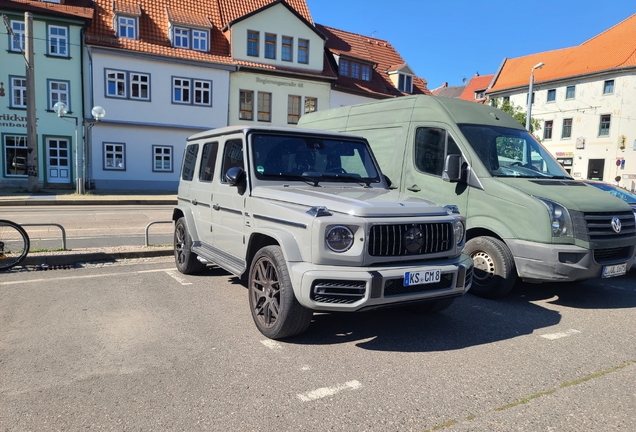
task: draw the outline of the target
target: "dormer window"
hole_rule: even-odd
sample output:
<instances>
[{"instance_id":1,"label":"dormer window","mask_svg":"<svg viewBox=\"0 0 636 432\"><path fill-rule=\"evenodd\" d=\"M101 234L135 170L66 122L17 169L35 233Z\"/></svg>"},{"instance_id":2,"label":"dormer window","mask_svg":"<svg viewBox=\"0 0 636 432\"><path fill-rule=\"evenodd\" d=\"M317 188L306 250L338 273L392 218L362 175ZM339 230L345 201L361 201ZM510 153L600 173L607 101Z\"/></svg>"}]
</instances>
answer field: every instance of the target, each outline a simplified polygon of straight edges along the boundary
<instances>
[{"instance_id":1,"label":"dormer window","mask_svg":"<svg viewBox=\"0 0 636 432\"><path fill-rule=\"evenodd\" d=\"M340 59L339 64L339 72L341 76L345 76L366 81L371 81L371 67L368 65L344 59Z\"/></svg>"},{"instance_id":2,"label":"dormer window","mask_svg":"<svg viewBox=\"0 0 636 432\"><path fill-rule=\"evenodd\" d=\"M209 51L210 28L212 28L212 24L207 17L194 15L190 13L185 13L175 10L166 8L170 31L170 35L172 42L172 46L178 48L190 49L200 51Z\"/></svg>"},{"instance_id":3,"label":"dormer window","mask_svg":"<svg viewBox=\"0 0 636 432\"><path fill-rule=\"evenodd\" d=\"M481 90L479 91L475 91L474 95L474 99L477 100L486 98L485 97L485 90Z\"/></svg>"},{"instance_id":4,"label":"dormer window","mask_svg":"<svg viewBox=\"0 0 636 432\"><path fill-rule=\"evenodd\" d=\"M403 74L399 74L398 85L398 90L405 93L412 93L412 76Z\"/></svg>"},{"instance_id":5,"label":"dormer window","mask_svg":"<svg viewBox=\"0 0 636 432\"><path fill-rule=\"evenodd\" d=\"M137 19L132 17L119 16L117 20L118 24L118 36L122 38L137 39Z\"/></svg>"},{"instance_id":6,"label":"dormer window","mask_svg":"<svg viewBox=\"0 0 636 432\"><path fill-rule=\"evenodd\" d=\"M119 38L134 39L138 39L139 37L138 27L139 23L139 18L141 15L141 10L140 5L117 0L113 1L113 7L115 15L114 18L114 27Z\"/></svg>"}]
</instances>

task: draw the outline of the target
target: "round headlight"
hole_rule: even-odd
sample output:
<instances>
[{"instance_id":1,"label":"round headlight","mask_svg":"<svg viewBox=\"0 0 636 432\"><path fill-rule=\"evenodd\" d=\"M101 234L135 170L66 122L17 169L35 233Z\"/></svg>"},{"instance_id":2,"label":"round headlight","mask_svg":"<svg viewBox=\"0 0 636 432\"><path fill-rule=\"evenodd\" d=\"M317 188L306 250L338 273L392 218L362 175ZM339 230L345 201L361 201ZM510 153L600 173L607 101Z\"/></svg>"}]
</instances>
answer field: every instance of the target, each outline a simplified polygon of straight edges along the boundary
<instances>
[{"instance_id":1,"label":"round headlight","mask_svg":"<svg viewBox=\"0 0 636 432\"><path fill-rule=\"evenodd\" d=\"M354 240L354 236L352 232L348 227L344 226L332 226L327 232L325 238L327 246L333 251L339 253L345 252L350 249L353 244Z\"/></svg>"},{"instance_id":2,"label":"round headlight","mask_svg":"<svg viewBox=\"0 0 636 432\"><path fill-rule=\"evenodd\" d=\"M460 220L456 220L454 226L454 230L456 242L457 246L463 242L465 233L465 229L464 225Z\"/></svg>"}]
</instances>

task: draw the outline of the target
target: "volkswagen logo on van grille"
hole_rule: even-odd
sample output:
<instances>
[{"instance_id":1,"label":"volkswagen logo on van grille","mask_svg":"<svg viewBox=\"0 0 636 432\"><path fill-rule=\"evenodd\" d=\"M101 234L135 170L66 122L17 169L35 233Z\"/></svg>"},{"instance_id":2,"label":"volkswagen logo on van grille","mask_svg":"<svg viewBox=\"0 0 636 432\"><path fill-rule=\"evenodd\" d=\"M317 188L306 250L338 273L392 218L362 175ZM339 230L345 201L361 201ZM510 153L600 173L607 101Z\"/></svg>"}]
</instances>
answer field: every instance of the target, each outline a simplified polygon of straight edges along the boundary
<instances>
[{"instance_id":1,"label":"volkswagen logo on van grille","mask_svg":"<svg viewBox=\"0 0 636 432\"><path fill-rule=\"evenodd\" d=\"M416 253L420 251L424 243L424 239L422 230L419 227L413 226L406 231L403 238L405 247L410 253Z\"/></svg>"},{"instance_id":2,"label":"volkswagen logo on van grille","mask_svg":"<svg viewBox=\"0 0 636 432\"><path fill-rule=\"evenodd\" d=\"M617 217L613 217L611 223L611 225L613 229L616 233L620 233L622 227L620 219Z\"/></svg>"}]
</instances>

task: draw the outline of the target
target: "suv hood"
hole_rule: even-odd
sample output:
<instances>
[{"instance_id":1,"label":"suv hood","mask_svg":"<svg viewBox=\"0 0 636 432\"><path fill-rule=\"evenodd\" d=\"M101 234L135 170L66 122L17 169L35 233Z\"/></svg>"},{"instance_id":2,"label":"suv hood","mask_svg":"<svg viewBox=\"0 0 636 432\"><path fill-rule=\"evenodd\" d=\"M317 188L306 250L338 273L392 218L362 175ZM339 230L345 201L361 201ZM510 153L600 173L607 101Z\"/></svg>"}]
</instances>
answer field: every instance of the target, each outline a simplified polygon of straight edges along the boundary
<instances>
[{"instance_id":1,"label":"suv hood","mask_svg":"<svg viewBox=\"0 0 636 432\"><path fill-rule=\"evenodd\" d=\"M500 178L497 179L507 185L530 195L554 201L562 205L571 210L585 212L630 211L629 205L623 201L609 194L594 187L575 180L547 179L537 179L505 178Z\"/></svg>"},{"instance_id":2,"label":"suv hood","mask_svg":"<svg viewBox=\"0 0 636 432\"><path fill-rule=\"evenodd\" d=\"M314 187L267 186L254 188L252 192L253 197L293 204L303 205L309 208L316 206L323 206L331 211L363 217L437 215L447 215L448 213L445 209L431 202L407 195L395 190L378 188Z\"/></svg>"}]
</instances>

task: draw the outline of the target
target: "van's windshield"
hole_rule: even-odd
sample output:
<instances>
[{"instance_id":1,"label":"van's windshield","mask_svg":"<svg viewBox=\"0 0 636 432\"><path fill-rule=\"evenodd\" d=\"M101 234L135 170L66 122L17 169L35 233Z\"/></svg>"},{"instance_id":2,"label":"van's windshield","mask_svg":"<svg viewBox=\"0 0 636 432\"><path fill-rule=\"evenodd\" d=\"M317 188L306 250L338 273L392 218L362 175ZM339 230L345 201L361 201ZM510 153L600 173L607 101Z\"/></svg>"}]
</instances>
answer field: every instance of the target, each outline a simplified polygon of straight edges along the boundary
<instances>
[{"instance_id":1,"label":"van's windshield","mask_svg":"<svg viewBox=\"0 0 636 432\"><path fill-rule=\"evenodd\" d=\"M530 134L523 130L495 126L468 124L461 124L459 127L464 136L491 174L496 177L554 178L571 178L568 174L544 147Z\"/></svg>"}]
</instances>

